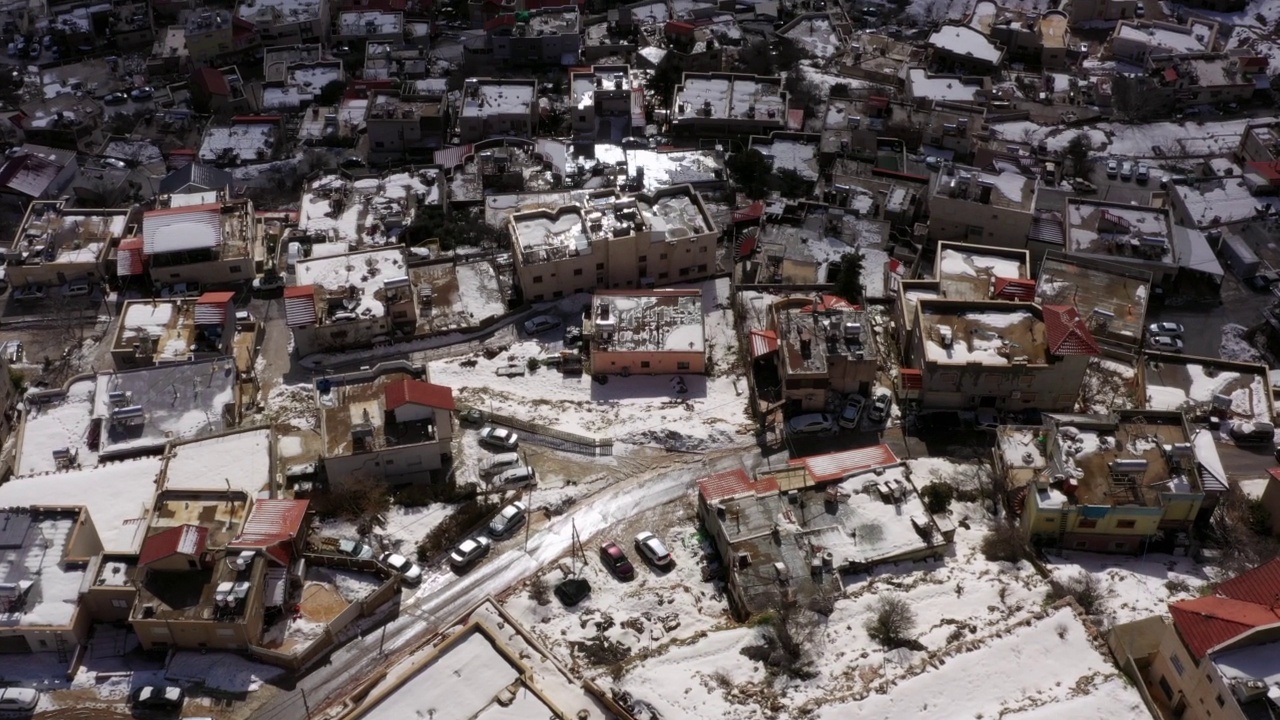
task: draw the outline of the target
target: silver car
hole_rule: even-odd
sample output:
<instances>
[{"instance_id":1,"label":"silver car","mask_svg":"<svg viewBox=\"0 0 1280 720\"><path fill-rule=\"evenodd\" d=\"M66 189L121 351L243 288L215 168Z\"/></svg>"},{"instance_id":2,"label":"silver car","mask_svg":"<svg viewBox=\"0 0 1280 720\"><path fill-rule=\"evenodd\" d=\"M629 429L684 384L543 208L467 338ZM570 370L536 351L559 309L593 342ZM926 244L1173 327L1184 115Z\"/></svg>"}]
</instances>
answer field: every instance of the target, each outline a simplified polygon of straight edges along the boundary
<instances>
[{"instance_id":1,"label":"silver car","mask_svg":"<svg viewBox=\"0 0 1280 720\"><path fill-rule=\"evenodd\" d=\"M1157 336L1161 335L1168 336L1181 336L1184 332L1184 328L1181 324L1172 322L1159 322L1148 325L1148 333L1153 336Z\"/></svg>"}]
</instances>

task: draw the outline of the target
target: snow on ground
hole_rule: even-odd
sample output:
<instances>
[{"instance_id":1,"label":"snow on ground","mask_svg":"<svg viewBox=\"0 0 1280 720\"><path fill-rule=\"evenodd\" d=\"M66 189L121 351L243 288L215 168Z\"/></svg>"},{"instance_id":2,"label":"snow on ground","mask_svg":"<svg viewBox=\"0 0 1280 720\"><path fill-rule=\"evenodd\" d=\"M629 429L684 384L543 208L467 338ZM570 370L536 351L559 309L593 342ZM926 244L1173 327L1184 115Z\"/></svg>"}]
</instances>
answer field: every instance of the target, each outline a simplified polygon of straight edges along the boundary
<instances>
[{"instance_id":1,"label":"snow on ground","mask_svg":"<svg viewBox=\"0 0 1280 720\"><path fill-rule=\"evenodd\" d=\"M1065 581L1086 571L1098 579L1104 595L1104 613L1113 624L1126 623L1156 614L1167 614L1167 602L1197 597L1201 588L1212 580L1205 568L1188 558L1159 554L1149 554L1144 557L1068 552L1064 557L1050 556L1049 566L1056 579Z\"/></svg>"},{"instance_id":2,"label":"snow on ground","mask_svg":"<svg viewBox=\"0 0 1280 720\"><path fill-rule=\"evenodd\" d=\"M992 133L999 139L1022 142L1045 142L1050 150L1063 150L1077 133L1086 132L1096 153L1143 158L1157 158L1151 147L1159 145L1167 156L1211 156L1228 154L1238 146L1240 136L1247 123L1275 121L1272 119L1246 119L1183 123L1163 122L1138 124L1100 123L1087 130L1057 126L1044 126L1028 121L1019 121L991 124Z\"/></svg>"},{"instance_id":3,"label":"snow on ground","mask_svg":"<svg viewBox=\"0 0 1280 720\"><path fill-rule=\"evenodd\" d=\"M507 311L493 266L486 261L472 263L460 264L455 267L458 292L453 304L472 321L467 324L473 326L488 318L501 316Z\"/></svg>"},{"instance_id":4,"label":"snow on ground","mask_svg":"<svg viewBox=\"0 0 1280 720\"><path fill-rule=\"evenodd\" d=\"M221 652L200 652L184 650L174 653L164 675L171 681L198 683L208 688L225 692L253 692L259 689L264 682L269 682L283 675L285 671L281 668L256 662L233 653Z\"/></svg>"},{"instance_id":5,"label":"snow on ground","mask_svg":"<svg viewBox=\"0 0 1280 720\"><path fill-rule=\"evenodd\" d=\"M1266 364L1262 354L1250 344L1246 337L1247 328L1237 324L1227 324L1222 326L1219 353L1222 359L1243 362Z\"/></svg>"},{"instance_id":6,"label":"snow on ground","mask_svg":"<svg viewBox=\"0 0 1280 720\"><path fill-rule=\"evenodd\" d=\"M412 551L425 535L446 519L454 511L455 506L444 503L435 503L424 506L412 507L393 505L385 515L386 525L374 532L381 538L381 550ZM346 520L336 519L327 519L319 523L320 533L325 536L346 539L353 539L359 536L354 523Z\"/></svg>"},{"instance_id":7,"label":"snow on ground","mask_svg":"<svg viewBox=\"0 0 1280 720\"><path fill-rule=\"evenodd\" d=\"M363 599L375 591L384 582L378 576L368 573L332 568L310 567L307 573L307 581L323 583L333 585L338 591L339 595L349 603L354 603Z\"/></svg>"}]
</instances>

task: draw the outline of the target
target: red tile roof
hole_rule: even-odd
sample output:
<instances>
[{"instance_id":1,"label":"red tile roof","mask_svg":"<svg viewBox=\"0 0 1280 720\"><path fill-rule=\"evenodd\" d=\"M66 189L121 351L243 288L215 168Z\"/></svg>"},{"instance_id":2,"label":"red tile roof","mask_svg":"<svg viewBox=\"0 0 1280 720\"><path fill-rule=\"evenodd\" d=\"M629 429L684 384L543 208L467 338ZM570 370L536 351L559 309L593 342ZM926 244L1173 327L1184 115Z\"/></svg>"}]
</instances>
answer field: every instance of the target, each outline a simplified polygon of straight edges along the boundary
<instances>
[{"instance_id":1,"label":"red tile roof","mask_svg":"<svg viewBox=\"0 0 1280 720\"><path fill-rule=\"evenodd\" d=\"M403 379L387 385L385 389L385 410L392 411L407 404L412 404L452 411L456 410L456 405L451 388L417 380Z\"/></svg>"},{"instance_id":2,"label":"red tile roof","mask_svg":"<svg viewBox=\"0 0 1280 720\"><path fill-rule=\"evenodd\" d=\"M1036 281L1031 279L994 277L993 297L1013 301L1020 301L1029 302L1035 299Z\"/></svg>"},{"instance_id":3,"label":"red tile roof","mask_svg":"<svg viewBox=\"0 0 1280 720\"><path fill-rule=\"evenodd\" d=\"M211 67L205 67L196 72L196 84L212 95L225 96L229 96L231 91L228 83L224 75L217 70Z\"/></svg>"},{"instance_id":4,"label":"red tile roof","mask_svg":"<svg viewBox=\"0 0 1280 720\"><path fill-rule=\"evenodd\" d=\"M851 474L885 466L894 465L900 461L890 448L883 444L856 449L800 458L790 461L789 465L804 465L814 483L819 483L842 479Z\"/></svg>"},{"instance_id":5,"label":"red tile roof","mask_svg":"<svg viewBox=\"0 0 1280 720\"><path fill-rule=\"evenodd\" d=\"M1254 628L1280 622L1280 557L1219 585L1215 595L1170 604L1169 608L1176 628L1191 653L1197 658L1201 658L1213 648Z\"/></svg>"},{"instance_id":6,"label":"red tile roof","mask_svg":"<svg viewBox=\"0 0 1280 720\"><path fill-rule=\"evenodd\" d=\"M203 552L207 544L208 528L187 524L169 528L146 538L141 547L138 564L144 566L176 554L187 556L198 556Z\"/></svg>"},{"instance_id":7,"label":"red tile roof","mask_svg":"<svg viewBox=\"0 0 1280 720\"><path fill-rule=\"evenodd\" d=\"M1101 349L1077 311L1074 307L1057 305L1047 305L1043 307L1049 350L1055 355L1061 356L1074 355L1101 355Z\"/></svg>"},{"instance_id":8,"label":"red tile roof","mask_svg":"<svg viewBox=\"0 0 1280 720\"><path fill-rule=\"evenodd\" d=\"M124 277L140 275L145 272L145 257L143 252L144 240L140 236L121 240L117 254L117 276Z\"/></svg>"},{"instance_id":9,"label":"red tile roof","mask_svg":"<svg viewBox=\"0 0 1280 720\"><path fill-rule=\"evenodd\" d=\"M745 469L740 468L713 474L698 481L700 495L706 503L710 503L748 493L759 495L774 492L779 492L780 488L775 477L767 476L756 481L752 479Z\"/></svg>"}]
</instances>

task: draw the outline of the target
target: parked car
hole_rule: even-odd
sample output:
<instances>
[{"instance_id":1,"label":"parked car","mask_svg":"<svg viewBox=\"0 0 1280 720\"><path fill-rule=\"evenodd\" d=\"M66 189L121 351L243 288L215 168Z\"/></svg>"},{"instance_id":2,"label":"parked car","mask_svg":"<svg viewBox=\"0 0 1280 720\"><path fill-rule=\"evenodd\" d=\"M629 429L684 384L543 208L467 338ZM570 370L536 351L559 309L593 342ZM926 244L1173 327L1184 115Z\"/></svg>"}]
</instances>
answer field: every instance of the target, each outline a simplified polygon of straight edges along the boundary
<instances>
[{"instance_id":1,"label":"parked car","mask_svg":"<svg viewBox=\"0 0 1280 720\"><path fill-rule=\"evenodd\" d=\"M252 283L252 289L259 292L275 290L285 287L286 280L282 275L274 274L268 274L254 279Z\"/></svg>"},{"instance_id":2,"label":"parked car","mask_svg":"<svg viewBox=\"0 0 1280 720\"><path fill-rule=\"evenodd\" d=\"M892 404L892 396L887 390L881 389L874 396L869 414L870 420L877 423L883 422L888 418Z\"/></svg>"},{"instance_id":3,"label":"parked car","mask_svg":"<svg viewBox=\"0 0 1280 720\"><path fill-rule=\"evenodd\" d=\"M673 559L664 543L651 532L646 531L638 534L635 538L635 545L637 550L648 562L657 567L667 568L673 564Z\"/></svg>"},{"instance_id":4,"label":"parked car","mask_svg":"<svg viewBox=\"0 0 1280 720\"><path fill-rule=\"evenodd\" d=\"M34 284L23 287L17 288L13 290L12 298L16 301L33 301L45 298L45 290L44 285Z\"/></svg>"},{"instance_id":5,"label":"parked car","mask_svg":"<svg viewBox=\"0 0 1280 720\"><path fill-rule=\"evenodd\" d=\"M518 445L518 435L509 429L489 425L481 429L479 435L479 441L481 444L507 451L514 450Z\"/></svg>"},{"instance_id":6,"label":"parked car","mask_svg":"<svg viewBox=\"0 0 1280 720\"><path fill-rule=\"evenodd\" d=\"M502 473L521 464L521 459L519 454L515 452L504 452L491 457L488 463L480 468L480 474L483 476L494 476Z\"/></svg>"},{"instance_id":7,"label":"parked car","mask_svg":"<svg viewBox=\"0 0 1280 720\"><path fill-rule=\"evenodd\" d=\"M91 288L90 283L86 280L76 280L70 282L63 287L62 292L63 297L81 297L89 295Z\"/></svg>"},{"instance_id":8,"label":"parked car","mask_svg":"<svg viewBox=\"0 0 1280 720\"><path fill-rule=\"evenodd\" d=\"M1245 284L1251 289L1258 292L1265 292L1271 289L1272 286L1280 282L1280 275L1275 272L1267 271L1260 273L1245 280Z\"/></svg>"},{"instance_id":9,"label":"parked car","mask_svg":"<svg viewBox=\"0 0 1280 720\"><path fill-rule=\"evenodd\" d=\"M341 161L340 166L346 168L357 168L365 166L365 161L361 158L357 156L347 156Z\"/></svg>"},{"instance_id":10,"label":"parked car","mask_svg":"<svg viewBox=\"0 0 1280 720\"><path fill-rule=\"evenodd\" d=\"M1150 178L1150 167L1145 163L1139 163L1137 166L1135 178L1137 182L1142 183L1148 182Z\"/></svg>"},{"instance_id":11,"label":"parked car","mask_svg":"<svg viewBox=\"0 0 1280 720\"><path fill-rule=\"evenodd\" d=\"M1119 169L1119 165L1118 161L1114 159L1107 160L1106 169L1106 175L1109 177L1114 178L1118 175Z\"/></svg>"},{"instance_id":12,"label":"parked car","mask_svg":"<svg viewBox=\"0 0 1280 720\"><path fill-rule=\"evenodd\" d=\"M1239 444L1269 444L1275 441L1275 428L1273 424L1268 422L1243 422L1232 424L1229 430L1231 437Z\"/></svg>"},{"instance_id":13,"label":"parked car","mask_svg":"<svg viewBox=\"0 0 1280 720\"><path fill-rule=\"evenodd\" d=\"M1122 180L1128 180L1132 179L1134 172L1134 164L1131 160L1126 160L1121 163L1119 175Z\"/></svg>"},{"instance_id":14,"label":"parked car","mask_svg":"<svg viewBox=\"0 0 1280 720\"><path fill-rule=\"evenodd\" d=\"M850 395L845 404L838 418L838 424L842 427L848 429L856 429L865 405L865 400L862 396L856 395Z\"/></svg>"},{"instance_id":15,"label":"parked car","mask_svg":"<svg viewBox=\"0 0 1280 720\"><path fill-rule=\"evenodd\" d=\"M449 557L449 561L452 566L460 570L468 568L491 551L492 544L488 537L478 536L462 541L452 552Z\"/></svg>"},{"instance_id":16,"label":"parked car","mask_svg":"<svg viewBox=\"0 0 1280 720\"><path fill-rule=\"evenodd\" d=\"M374 559L374 550L369 546L361 541L349 539L343 539L338 541L338 550L340 554L359 559Z\"/></svg>"},{"instance_id":17,"label":"parked car","mask_svg":"<svg viewBox=\"0 0 1280 720\"><path fill-rule=\"evenodd\" d=\"M149 86L136 88L130 92L130 98L135 101L143 101L151 99L154 94L154 89Z\"/></svg>"},{"instance_id":18,"label":"parked car","mask_svg":"<svg viewBox=\"0 0 1280 720\"><path fill-rule=\"evenodd\" d=\"M488 528L489 534L496 538L504 537L525 522L527 509L522 502L513 502L502 509L493 519Z\"/></svg>"},{"instance_id":19,"label":"parked car","mask_svg":"<svg viewBox=\"0 0 1280 720\"><path fill-rule=\"evenodd\" d=\"M181 708L185 700L185 693L179 686L143 686L134 694L133 705L137 708L175 710Z\"/></svg>"},{"instance_id":20,"label":"parked car","mask_svg":"<svg viewBox=\"0 0 1280 720\"><path fill-rule=\"evenodd\" d=\"M128 96L123 93L115 92L117 93L111 93L105 96L102 101L104 105L112 106L124 104L128 102Z\"/></svg>"},{"instance_id":21,"label":"parked car","mask_svg":"<svg viewBox=\"0 0 1280 720\"><path fill-rule=\"evenodd\" d=\"M37 690L26 688L11 687L0 689L0 712L13 712L34 710L38 702L40 694Z\"/></svg>"},{"instance_id":22,"label":"parked car","mask_svg":"<svg viewBox=\"0 0 1280 720\"><path fill-rule=\"evenodd\" d=\"M1148 325L1148 333L1153 336L1158 335L1179 336L1184 333L1184 327L1178 323L1172 322L1159 322Z\"/></svg>"},{"instance_id":23,"label":"parked car","mask_svg":"<svg viewBox=\"0 0 1280 720\"><path fill-rule=\"evenodd\" d=\"M394 553L385 553L380 559L381 564L400 575L402 583L416 585L420 583L422 578L422 572L419 566L404 556Z\"/></svg>"},{"instance_id":24,"label":"parked car","mask_svg":"<svg viewBox=\"0 0 1280 720\"><path fill-rule=\"evenodd\" d=\"M824 413L811 413L794 417L787 423L787 431L792 434L808 434L829 431L833 425L832 417Z\"/></svg>"},{"instance_id":25,"label":"parked car","mask_svg":"<svg viewBox=\"0 0 1280 720\"><path fill-rule=\"evenodd\" d=\"M196 282L184 282L171 285L165 285L161 287L160 296L165 299L191 297L199 297L202 293L200 283Z\"/></svg>"},{"instance_id":26,"label":"parked car","mask_svg":"<svg viewBox=\"0 0 1280 720\"><path fill-rule=\"evenodd\" d=\"M536 335L549 330L559 327L562 323L559 317L543 315L535 317L525 322L523 326L527 335Z\"/></svg>"},{"instance_id":27,"label":"parked car","mask_svg":"<svg viewBox=\"0 0 1280 720\"><path fill-rule=\"evenodd\" d=\"M1134 12L1136 18L1144 18L1146 13L1144 3L1140 0L1136 5Z\"/></svg>"},{"instance_id":28,"label":"parked car","mask_svg":"<svg viewBox=\"0 0 1280 720\"><path fill-rule=\"evenodd\" d=\"M1083 179L1073 179L1072 185L1076 192L1083 194L1091 194L1097 192L1097 186L1093 183Z\"/></svg>"},{"instance_id":29,"label":"parked car","mask_svg":"<svg viewBox=\"0 0 1280 720\"><path fill-rule=\"evenodd\" d=\"M532 484L536 482L536 473L534 469L527 465L520 465L502 472L493 478L492 483L495 487L505 487L509 488L520 487Z\"/></svg>"},{"instance_id":30,"label":"parked car","mask_svg":"<svg viewBox=\"0 0 1280 720\"><path fill-rule=\"evenodd\" d=\"M1149 338L1148 344L1151 349L1165 352L1182 353L1185 345L1181 339L1165 336L1153 336Z\"/></svg>"},{"instance_id":31,"label":"parked car","mask_svg":"<svg viewBox=\"0 0 1280 720\"><path fill-rule=\"evenodd\" d=\"M634 568L623 550L615 543L610 541L604 544L600 550L601 559L606 568L619 580L632 580L634 576Z\"/></svg>"}]
</instances>

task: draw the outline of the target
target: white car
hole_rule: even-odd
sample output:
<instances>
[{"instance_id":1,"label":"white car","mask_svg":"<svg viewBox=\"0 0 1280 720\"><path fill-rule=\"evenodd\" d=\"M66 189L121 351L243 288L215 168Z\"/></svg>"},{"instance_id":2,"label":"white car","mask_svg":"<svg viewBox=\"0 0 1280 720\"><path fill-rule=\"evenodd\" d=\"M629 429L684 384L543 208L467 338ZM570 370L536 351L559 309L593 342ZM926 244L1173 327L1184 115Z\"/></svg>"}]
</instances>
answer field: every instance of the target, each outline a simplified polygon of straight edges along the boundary
<instances>
[{"instance_id":1,"label":"white car","mask_svg":"<svg viewBox=\"0 0 1280 720\"><path fill-rule=\"evenodd\" d=\"M486 537L478 536L464 541L456 547L449 557L450 564L460 570L468 567L489 553L493 543Z\"/></svg>"},{"instance_id":2,"label":"white car","mask_svg":"<svg viewBox=\"0 0 1280 720\"><path fill-rule=\"evenodd\" d=\"M488 529L489 534L494 537L503 537L520 526L525 521L527 508L522 502L513 502L502 509L491 522Z\"/></svg>"},{"instance_id":3,"label":"white car","mask_svg":"<svg viewBox=\"0 0 1280 720\"><path fill-rule=\"evenodd\" d=\"M875 394L869 414L870 420L877 423L883 422L888 418L892 402L892 396L888 391L882 389Z\"/></svg>"},{"instance_id":4,"label":"white car","mask_svg":"<svg viewBox=\"0 0 1280 720\"><path fill-rule=\"evenodd\" d=\"M1134 162L1126 160L1121 163L1119 175L1122 180L1129 180L1133 177L1134 171Z\"/></svg>"},{"instance_id":5,"label":"white car","mask_svg":"<svg viewBox=\"0 0 1280 720\"><path fill-rule=\"evenodd\" d=\"M842 427L848 429L856 429L866 402L862 396L856 395L850 395L838 418L838 424Z\"/></svg>"},{"instance_id":6,"label":"white car","mask_svg":"<svg viewBox=\"0 0 1280 720\"><path fill-rule=\"evenodd\" d=\"M536 473L534 469L527 465L520 465L503 472L494 477L491 482L496 487L501 487L509 488L520 487L536 483Z\"/></svg>"},{"instance_id":7,"label":"white car","mask_svg":"<svg viewBox=\"0 0 1280 720\"><path fill-rule=\"evenodd\" d=\"M420 567L404 556L393 553L385 553L379 561L386 567L400 575L402 582L411 585L416 585L421 582L422 572Z\"/></svg>"},{"instance_id":8,"label":"white car","mask_svg":"<svg viewBox=\"0 0 1280 720\"><path fill-rule=\"evenodd\" d=\"M1119 172L1119 163L1114 159L1107 160L1106 169L1106 175L1113 178L1117 176Z\"/></svg>"},{"instance_id":9,"label":"white car","mask_svg":"<svg viewBox=\"0 0 1280 720\"><path fill-rule=\"evenodd\" d=\"M651 532L646 531L638 534L635 538L635 545L639 553L650 563L658 567L667 567L673 564L672 556L664 543Z\"/></svg>"},{"instance_id":10,"label":"white car","mask_svg":"<svg viewBox=\"0 0 1280 720\"><path fill-rule=\"evenodd\" d=\"M787 424L788 432L792 434L805 434L825 432L831 430L833 423L832 417L824 413L812 413L793 417Z\"/></svg>"},{"instance_id":11,"label":"white car","mask_svg":"<svg viewBox=\"0 0 1280 720\"><path fill-rule=\"evenodd\" d=\"M1153 335L1181 336L1184 332L1184 328L1181 324L1173 322L1159 322L1148 325L1148 334Z\"/></svg>"},{"instance_id":12,"label":"white car","mask_svg":"<svg viewBox=\"0 0 1280 720\"><path fill-rule=\"evenodd\" d=\"M509 429L489 425L481 429L479 436L479 443L507 451L514 450L518 445L518 435Z\"/></svg>"},{"instance_id":13,"label":"white car","mask_svg":"<svg viewBox=\"0 0 1280 720\"><path fill-rule=\"evenodd\" d=\"M0 712L4 713L33 710L38 703L40 693L35 689L11 687L0 689Z\"/></svg>"},{"instance_id":14,"label":"white car","mask_svg":"<svg viewBox=\"0 0 1280 720\"><path fill-rule=\"evenodd\" d=\"M1139 163L1137 166L1135 180L1140 183L1145 183L1149 181L1150 175L1150 167L1145 163Z\"/></svg>"},{"instance_id":15,"label":"white car","mask_svg":"<svg viewBox=\"0 0 1280 720\"><path fill-rule=\"evenodd\" d=\"M266 275L254 279L252 283L252 289L259 292L280 289L285 287L285 278L280 275Z\"/></svg>"},{"instance_id":16,"label":"white car","mask_svg":"<svg viewBox=\"0 0 1280 720\"><path fill-rule=\"evenodd\" d=\"M523 326L527 335L535 335L558 327L562 324L560 318L553 316L544 315L535 317L525 322Z\"/></svg>"}]
</instances>

